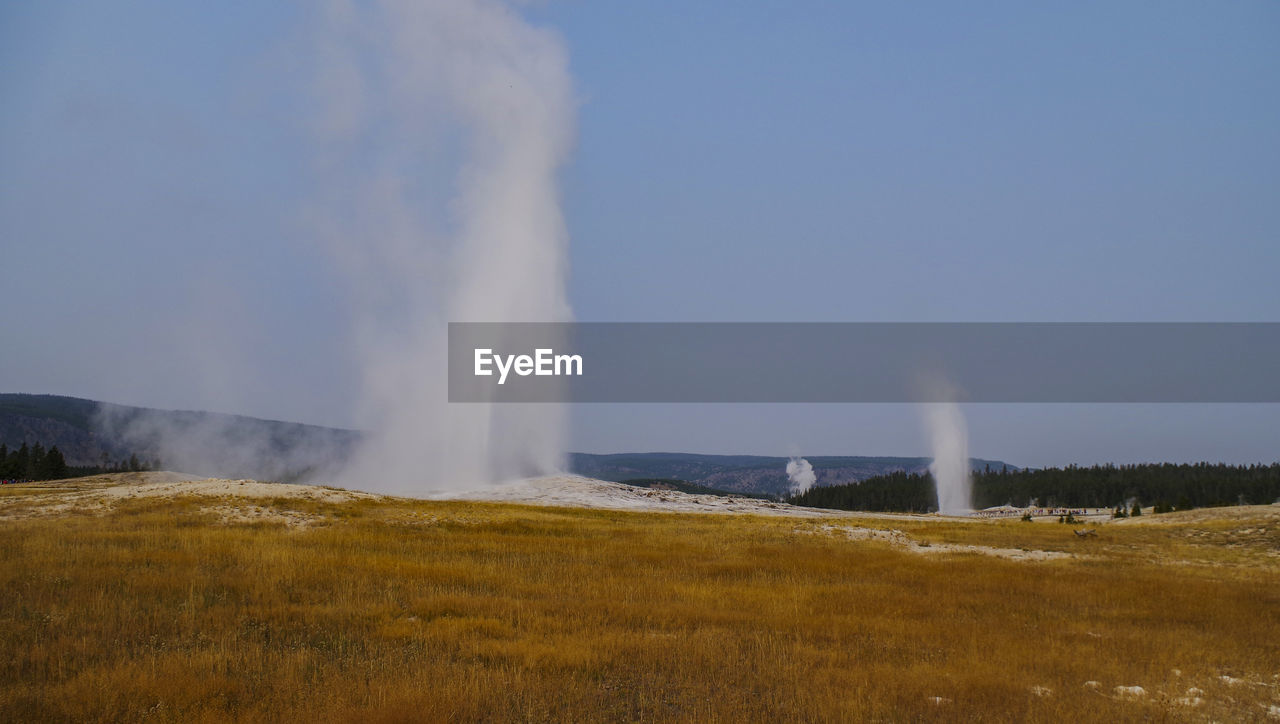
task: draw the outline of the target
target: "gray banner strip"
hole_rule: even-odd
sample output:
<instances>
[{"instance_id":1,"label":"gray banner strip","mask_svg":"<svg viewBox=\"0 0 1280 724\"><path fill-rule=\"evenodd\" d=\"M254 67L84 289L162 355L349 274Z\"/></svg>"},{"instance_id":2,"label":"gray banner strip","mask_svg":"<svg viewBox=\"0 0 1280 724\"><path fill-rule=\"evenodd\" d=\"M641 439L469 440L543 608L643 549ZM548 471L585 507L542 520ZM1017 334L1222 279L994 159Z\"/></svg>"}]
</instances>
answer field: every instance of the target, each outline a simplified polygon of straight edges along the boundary
<instances>
[{"instance_id":1,"label":"gray banner strip","mask_svg":"<svg viewBox=\"0 0 1280 724\"><path fill-rule=\"evenodd\" d=\"M1280 323L449 323L449 400L453 402L894 402L1280 402Z\"/></svg>"}]
</instances>

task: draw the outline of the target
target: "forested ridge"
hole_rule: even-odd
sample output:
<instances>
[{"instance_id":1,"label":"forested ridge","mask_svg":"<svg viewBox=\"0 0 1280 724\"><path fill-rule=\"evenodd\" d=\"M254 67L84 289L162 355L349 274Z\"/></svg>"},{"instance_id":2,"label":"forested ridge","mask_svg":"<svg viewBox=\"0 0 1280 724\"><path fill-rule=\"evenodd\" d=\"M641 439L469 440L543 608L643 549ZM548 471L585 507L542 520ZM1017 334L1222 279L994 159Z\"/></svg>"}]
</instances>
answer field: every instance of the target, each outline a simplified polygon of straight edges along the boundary
<instances>
[{"instance_id":1,"label":"forested ridge","mask_svg":"<svg viewBox=\"0 0 1280 724\"><path fill-rule=\"evenodd\" d=\"M1242 466L1210 463L1182 464L1156 464L1076 466L1030 470L986 469L973 475L973 504L979 509L1008 504L1019 507L1034 505L1049 507L1112 507L1129 503L1175 509L1244 504L1270 504L1280 499L1280 464ZM935 487L932 475L900 472L869 478L858 483L814 488L789 499L792 504L827 508L875 511L924 512L938 509Z\"/></svg>"},{"instance_id":2,"label":"forested ridge","mask_svg":"<svg viewBox=\"0 0 1280 724\"><path fill-rule=\"evenodd\" d=\"M128 459L112 460L104 456L99 465L87 466L69 466L58 446L53 445L46 449L40 442L31 445L23 444L11 451L6 444L0 443L0 481L7 482L52 480L110 472L134 472L158 469L160 464L158 459L150 461L140 460L136 454L131 454Z\"/></svg>"}]
</instances>

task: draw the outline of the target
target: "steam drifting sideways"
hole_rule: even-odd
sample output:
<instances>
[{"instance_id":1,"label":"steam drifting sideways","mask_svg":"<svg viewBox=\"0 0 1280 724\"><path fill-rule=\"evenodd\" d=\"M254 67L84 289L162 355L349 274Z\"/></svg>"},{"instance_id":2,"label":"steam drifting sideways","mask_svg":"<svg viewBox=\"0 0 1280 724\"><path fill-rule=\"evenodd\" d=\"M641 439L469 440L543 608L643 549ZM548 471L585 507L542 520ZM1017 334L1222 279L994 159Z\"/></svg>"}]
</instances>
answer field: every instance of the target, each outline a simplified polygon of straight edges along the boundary
<instances>
[{"instance_id":1,"label":"steam drifting sideways","mask_svg":"<svg viewBox=\"0 0 1280 724\"><path fill-rule=\"evenodd\" d=\"M363 372L362 426L372 432L342 476L344 485L402 493L459 490L506 479L553 472L562 467L565 414L561 405L499 406L487 403L448 405L446 383L446 324L450 321L566 321L571 317L565 294L567 235L559 204L556 175L572 144L574 99L565 50L556 34L530 25L508 5L490 0L391 1L376 3L330 2L316 26L319 166L323 189L311 215L320 239L346 274L353 303L354 339Z\"/></svg>"}]
</instances>

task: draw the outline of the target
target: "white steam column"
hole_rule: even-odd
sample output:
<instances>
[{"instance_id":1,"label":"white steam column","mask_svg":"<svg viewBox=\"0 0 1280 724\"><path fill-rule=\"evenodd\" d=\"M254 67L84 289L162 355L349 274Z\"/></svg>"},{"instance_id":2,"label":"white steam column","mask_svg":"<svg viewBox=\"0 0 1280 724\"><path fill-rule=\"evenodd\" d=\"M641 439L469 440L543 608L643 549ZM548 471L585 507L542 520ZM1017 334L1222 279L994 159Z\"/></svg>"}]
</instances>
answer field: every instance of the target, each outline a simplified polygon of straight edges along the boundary
<instances>
[{"instance_id":1,"label":"white steam column","mask_svg":"<svg viewBox=\"0 0 1280 724\"><path fill-rule=\"evenodd\" d=\"M924 411L924 417L934 459L929 468L936 484L940 512L949 515L964 515L972 512L972 487L966 423L958 405L952 402L926 404Z\"/></svg>"},{"instance_id":2,"label":"white steam column","mask_svg":"<svg viewBox=\"0 0 1280 724\"><path fill-rule=\"evenodd\" d=\"M563 405L449 404L447 397L447 322L559 322L572 318L566 296L567 233L560 207L557 174L572 146L576 102L563 43L555 32L529 24L515 6L495 0L389 0L373 3L339 2L310 5L320 16L316 25L318 172L322 188L310 217L349 283L354 352L364 380L359 423L371 433L341 481L356 488L406 494L471 489L501 480L554 472L562 467L566 421Z\"/></svg>"}]
</instances>

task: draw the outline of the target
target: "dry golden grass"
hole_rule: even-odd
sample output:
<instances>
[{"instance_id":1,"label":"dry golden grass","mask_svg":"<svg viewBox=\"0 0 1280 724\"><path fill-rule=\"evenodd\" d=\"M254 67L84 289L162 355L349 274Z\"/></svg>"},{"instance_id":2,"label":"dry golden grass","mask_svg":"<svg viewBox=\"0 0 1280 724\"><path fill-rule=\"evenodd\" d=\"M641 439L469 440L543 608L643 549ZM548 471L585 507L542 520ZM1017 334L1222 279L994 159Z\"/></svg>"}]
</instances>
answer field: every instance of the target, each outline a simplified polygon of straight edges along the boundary
<instances>
[{"instance_id":1,"label":"dry golden grass","mask_svg":"<svg viewBox=\"0 0 1280 724\"><path fill-rule=\"evenodd\" d=\"M1076 539L1069 526L869 519L830 520L630 513L385 499L338 503L300 498L243 500L184 497L121 500L108 509L0 522L0 720L320 721L549 721L1266 720L1271 706L1280 714L1280 527L1275 520L1242 538L1212 521L1102 527L1096 540ZM917 541L1071 552L1081 557L1050 561L1016 561L969 553L920 554L883 541L855 540L820 528L832 524L898 530ZM255 505L278 513L249 523L227 514L228 507ZM1113 693L1116 686L1142 686L1148 694L1132 701ZM1200 697L1197 707L1176 700Z\"/></svg>"}]
</instances>

